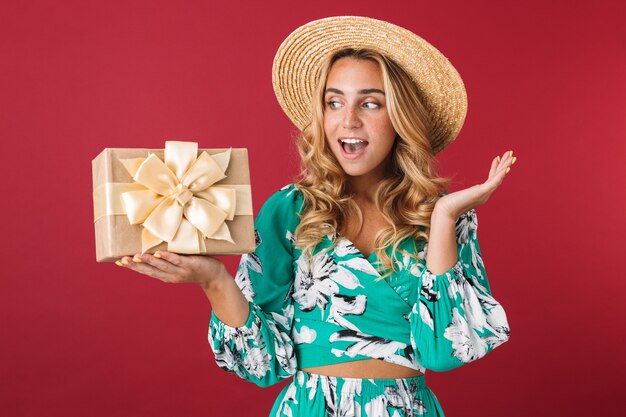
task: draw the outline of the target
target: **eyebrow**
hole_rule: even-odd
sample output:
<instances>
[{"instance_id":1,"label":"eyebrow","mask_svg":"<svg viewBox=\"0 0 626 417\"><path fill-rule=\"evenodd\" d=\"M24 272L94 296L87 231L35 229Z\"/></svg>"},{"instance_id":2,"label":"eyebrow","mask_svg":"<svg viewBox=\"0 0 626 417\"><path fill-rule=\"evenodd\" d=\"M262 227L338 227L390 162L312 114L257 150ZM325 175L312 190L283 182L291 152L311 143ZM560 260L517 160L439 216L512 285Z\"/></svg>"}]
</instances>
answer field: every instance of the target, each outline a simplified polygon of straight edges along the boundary
<instances>
[{"instance_id":1,"label":"eyebrow","mask_svg":"<svg viewBox=\"0 0 626 417\"><path fill-rule=\"evenodd\" d=\"M366 89L363 89L358 91L359 94L365 95L374 93L378 93L383 95L384 96L385 95L384 91L376 88L370 88ZM340 90L335 88L328 88L325 90L325 94L332 93L343 95L345 94Z\"/></svg>"}]
</instances>

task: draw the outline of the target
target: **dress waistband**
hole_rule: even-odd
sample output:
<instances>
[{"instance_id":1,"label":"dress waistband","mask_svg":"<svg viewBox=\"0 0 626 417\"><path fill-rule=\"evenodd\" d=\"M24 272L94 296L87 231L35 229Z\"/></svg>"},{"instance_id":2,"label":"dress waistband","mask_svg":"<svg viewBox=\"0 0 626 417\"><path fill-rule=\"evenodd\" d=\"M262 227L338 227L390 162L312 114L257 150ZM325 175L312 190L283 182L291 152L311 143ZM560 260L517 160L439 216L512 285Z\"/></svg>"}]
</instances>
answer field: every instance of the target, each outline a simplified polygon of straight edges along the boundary
<instances>
[{"instance_id":1,"label":"dress waistband","mask_svg":"<svg viewBox=\"0 0 626 417\"><path fill-rule=\"evenodd\" d=\"M427 389L424 375L406 378L352 378L322 375L311 373L306 371L298 370L294 378L301 382L308 382L311 384L341 388L344 393L358 393L364 396L371 397L384 394L388 395L390 390L399 390L414 393Z\"/></svg>"}]
</instances>

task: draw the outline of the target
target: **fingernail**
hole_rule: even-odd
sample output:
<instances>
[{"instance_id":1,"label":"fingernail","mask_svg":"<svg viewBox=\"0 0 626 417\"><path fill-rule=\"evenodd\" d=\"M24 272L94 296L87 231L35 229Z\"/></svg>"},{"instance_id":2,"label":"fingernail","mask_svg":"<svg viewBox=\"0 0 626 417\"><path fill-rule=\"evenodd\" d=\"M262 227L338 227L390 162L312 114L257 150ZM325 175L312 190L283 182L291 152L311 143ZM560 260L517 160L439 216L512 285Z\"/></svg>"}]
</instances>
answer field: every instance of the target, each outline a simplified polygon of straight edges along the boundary
<instances>
[{"instance_id":1,"label":"fingernail","mask_svg":"<svg viewBox=\"0 0 626 417\"><path fill-rule=\"evenodd\" d=\"M509 172L511 168L509 167L508 167L505 173L508 173Z\"/></svg>"},{"instance_id":2,"label":"fingernail","mask_svg":"<svg viewBox=\"0 0 626 417\"><path fill-rule=\"evenodd\" d=\"M513 157L513 159L511 165L515 163L517 159L517 157Z\"/></svg>"},{"instance_id":3,"label":"fingernail","mask_svg":"<svg viewBox=\"0 0 626 417\"><path fill-rule=\"evenodd\" d=\"M129 261L125 259L124 259L120 262L124 265L128 265L129 263Z\"/></svg>"},{"instance_id":4,"label":"fingernail","mask_svg":"<svg viewBox=\"0 0 626 417\"><path fill-rule=\"evenodd\" d=\"M513 153L512 149L510 152L509 150L509 156L512 157Z\"/></svg>"},{"instance_id":5,"label":"fingernail","mask_svg":"<svg viewBox=\"0 0 626 417\"><path fill-rule=\"evenodd\" d=\"M118 261L115 261L115 264L119 266L123 266L122 262Z\"/></svg>"},{"instance_id":6,"label":"fingernail","mask_svg":"<svg viewBox=\"0 0 626 417\"><path fill-rule=\"evenodd\" d=\"M143 261L141 259L135 256L135 258L134 256L132 260L135 262L140 263Z\"/></svg>"},{"instance_id":7,"label":"fingernail","mask_svg":"<svg viewBox=\"0 0 626 417\"><path fill-rule=\"evenodd\" d=\"M161 258L161 254L159 252L155 252L153 256L157 258Z\"/></svg>"},{"instance_id":8,"label":"fingernail","mask_svg":"<svg viewBox=\"0 0 626 417\"><path fill-rule=\"evenodd\" d=\"M500 159L501 160L499 155L498 157L497 155L497 159L498 163L500 163Z\"/></svg>"}]
</instances>

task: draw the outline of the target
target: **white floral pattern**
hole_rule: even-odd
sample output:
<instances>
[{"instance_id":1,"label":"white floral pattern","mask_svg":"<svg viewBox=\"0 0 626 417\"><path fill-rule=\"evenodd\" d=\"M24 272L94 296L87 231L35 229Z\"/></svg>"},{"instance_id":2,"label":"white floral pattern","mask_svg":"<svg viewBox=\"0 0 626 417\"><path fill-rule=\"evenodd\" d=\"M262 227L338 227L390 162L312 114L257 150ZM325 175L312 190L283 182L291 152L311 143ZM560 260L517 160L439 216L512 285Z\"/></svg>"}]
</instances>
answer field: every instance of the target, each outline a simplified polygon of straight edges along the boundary
<instances>
[{"instance_id":1,"label":"white floral pattern","mask_svg":"<svg viewBox=\"0 0 626 417\"><path fill-rule=\"evenodd\" d=\"M400 379L360 379L326 376L298 371L293 381L283 389L270 413L270 417L303 416L348 417L390 417L443 416L441 408L437 400L429 389L425 385L423 377Z\"/></svg>"},{"instance_id":2,"label":"white floral pattern","mask_svg":"<svg viewBox=\"0 0 626 417\"><path fill-rule=\"evenodd\" d=\"M253 301L255 294L250 279L250 269L259 274L263 275L262 263L258 255L255 252L247 254L243 254L235 278L235 280L244 295L248 301ZM255 247L258 248L261 243L261 238L257 230L255 230Z\"/></svg>"},{"instance_id":3,"label":"white floral pattern","mask_svg":"<svg viewBox=\"0 0 626 417\"><path fill-rule=\"evenodd\" d=\"M456 224L457 241L459 249L459 259L451 269L440 275L433 274L424 266L421 273L422 285L419 306L413 305L411 320L411 344L418 349L418 360L427 368L438 370L447 370L480 358L509 339L509 329L504 309L492 296L487 283L484 265L478 244L477 233L478 221L473 209L458 217ZM450 341L449 355L443 355L443 346L435 346L428 342L434 339ZM446 321L437 321L438 317L445 317ZM444 325L435 326L435 321ZM441 296L444 289L446 297ZM426 244L423 252L427 251ZM424 345L427 349L419 348Z\"/></svg>"},{"instance_id":4,"label":"white floral pattern","mask_svg":"<svg viewBox=\"0 0 626 417\"><path fill-rule=\"evenodd\" d=\"M491 294L477 237L477 218L474 209L459 216L456 225L458 262L445 273L434 274L426 268L425 260L428 244L407 240L403 251L417 250L416 258L402 253L390 254L400 271L383 281L374 267L349 240L336 234L327 234L310 259L295 247L294 235L302 202L302 195L293 184L272 195L263 207L255 222L257 247L254 253L243 255L235 279L249 302L250 314L245 326L232 329L212 314L209 339L219 366L263 386L270 385L295 374L298 368L368 358L376 358L422 371L426 369L448 370L480 358L508 339L509 329L504 310ZM398 386L396 390L381 394L383 407L392 415L420 415L420 405L416 403L405 409L398 398L411 397L411 387ZM326 400L329 416L348 415L355 412L354 408L343 409L330 397ZM288 416L295 402L292 398L282 411ZM380 408L376 398L364 412ZM335 388L328 386L324 396L332 396Z\"/></svg>"},{"instance_id":5,"label":"white floral pattern","mask_svg":"<svg viewBox=\"0 0 626 417\"><path fill-rule=\"evenodd\" d=\"M303 311L311 311L316 308L324 310L329 302L332 295L338 292L339 288L334 280L331 279L331 274L336 270L336 265L330 256L324 253L315 255L310 262L306 257L302 256L297 261L297 266L294 287L294 291L293 297L299 308Z\"/></svg>"}]
</instances>

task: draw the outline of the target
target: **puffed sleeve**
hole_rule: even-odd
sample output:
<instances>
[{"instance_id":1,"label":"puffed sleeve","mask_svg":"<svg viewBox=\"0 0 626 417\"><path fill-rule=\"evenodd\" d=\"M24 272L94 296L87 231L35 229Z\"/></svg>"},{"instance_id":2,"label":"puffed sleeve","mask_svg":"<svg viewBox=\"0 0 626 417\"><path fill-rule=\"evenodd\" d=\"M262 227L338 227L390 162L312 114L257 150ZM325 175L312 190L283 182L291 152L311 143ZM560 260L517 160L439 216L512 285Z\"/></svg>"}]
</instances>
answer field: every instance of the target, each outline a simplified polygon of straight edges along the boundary
<instances>
[{"instance_id":1,"label":"puffed sleeve","mask_svg":"<svg viewBox=\"0 0 626 417\"><path fill-rule=\"evenodd\" d=\"M456 235L458 250L458 261L452 268L441 274L434 274L425 267L425 258L419 260L422 265L420 276L420 292L418 300L413 306L410 317L411 329L411 342L419 361L425 368L437 371L444 371L452 369L482 357L509 339L509 328L504 310L500 304L493 298L487 278L480 248L478 243L476 211L472 209L460 216L456 222Z\"/></svg>"},{"instance_id":2,"label":"puffed sleeve","mask_svg":"<svg viewBox=\"0 0 626 417\"><path fill-rule=\"evenodd\" d=\"M242 255L235 279L249 303L249 314L245 324L236 328L226 325L212 312L209 326L209 343L214 353L218 366L260 386L270 386L296 373L297 365L291 333L293 318L292 284L294 280L292 236L299 221L298 214L301 208L302 198L294 185L289 185L274 194L266 201L255 220L256 250L252 253Z\"/></svg>"}]
</instances>

